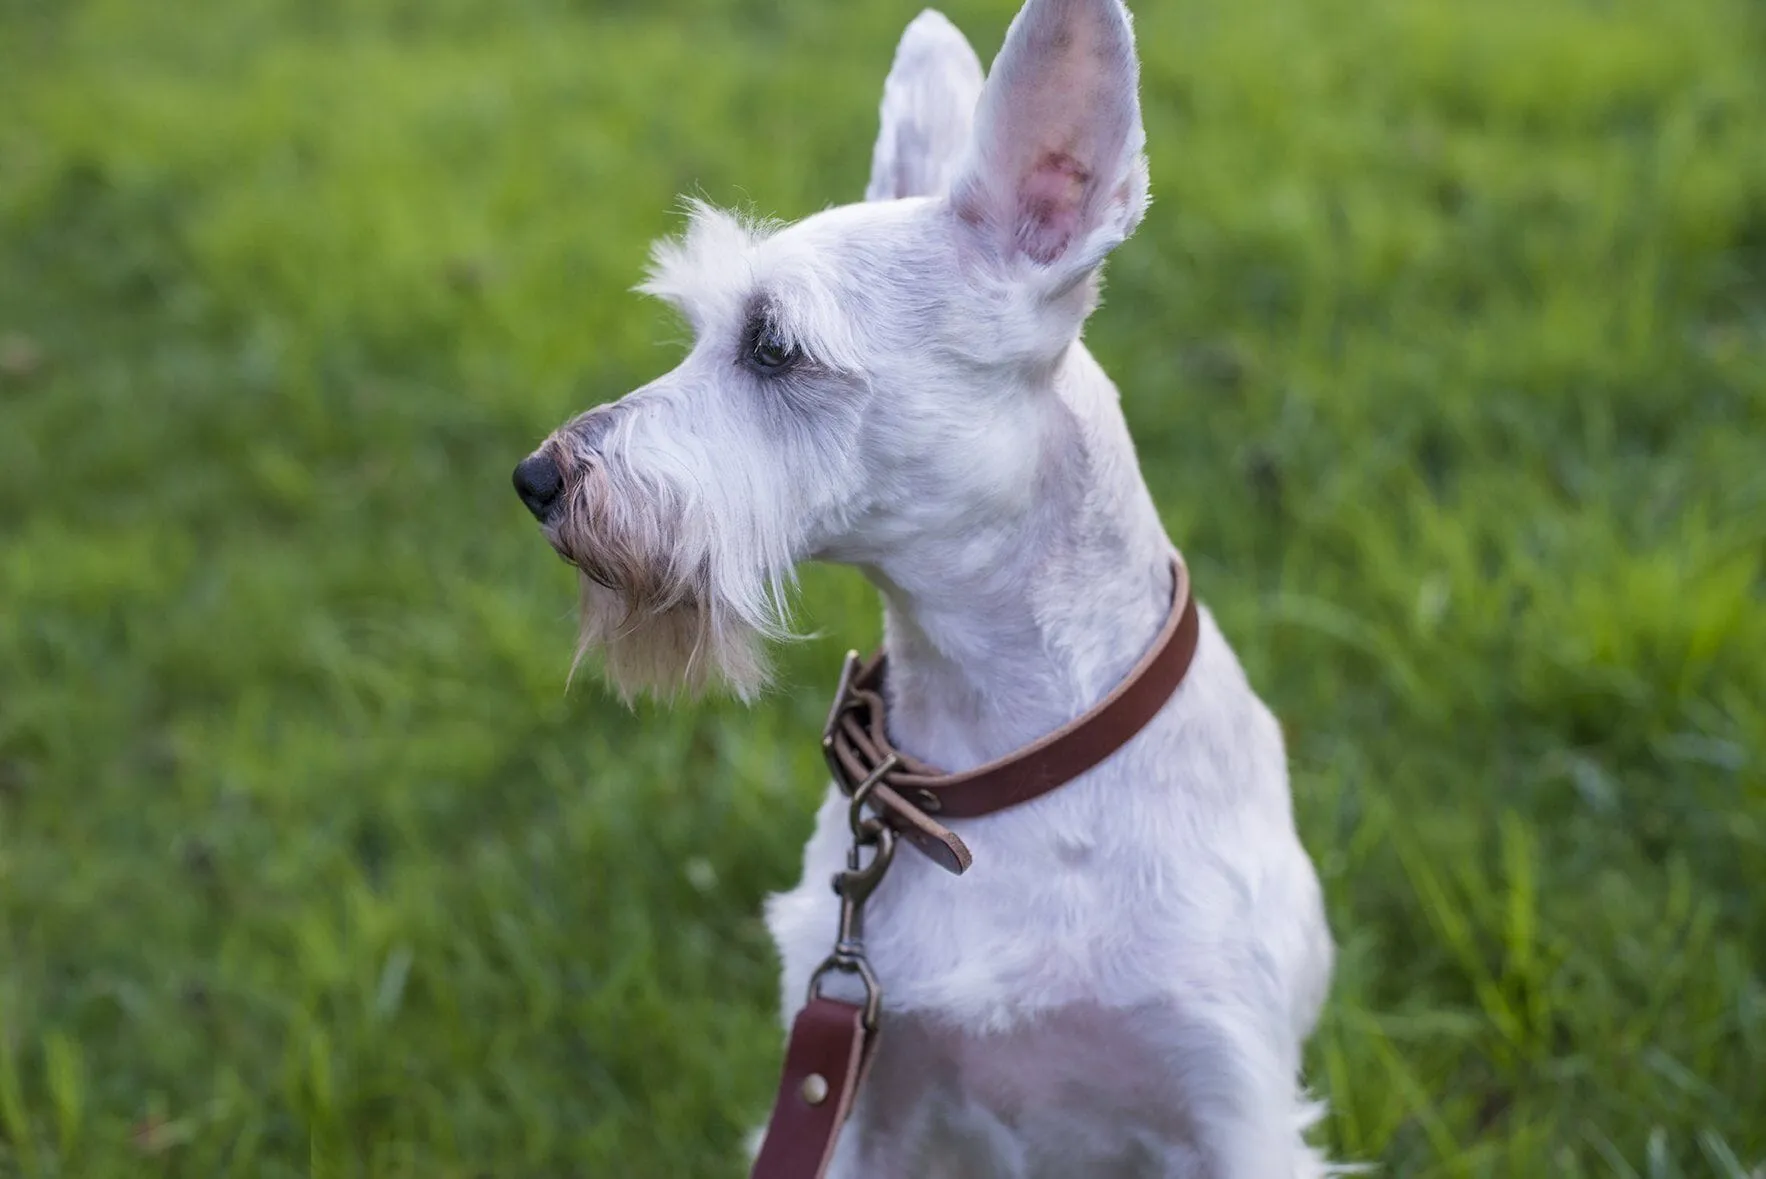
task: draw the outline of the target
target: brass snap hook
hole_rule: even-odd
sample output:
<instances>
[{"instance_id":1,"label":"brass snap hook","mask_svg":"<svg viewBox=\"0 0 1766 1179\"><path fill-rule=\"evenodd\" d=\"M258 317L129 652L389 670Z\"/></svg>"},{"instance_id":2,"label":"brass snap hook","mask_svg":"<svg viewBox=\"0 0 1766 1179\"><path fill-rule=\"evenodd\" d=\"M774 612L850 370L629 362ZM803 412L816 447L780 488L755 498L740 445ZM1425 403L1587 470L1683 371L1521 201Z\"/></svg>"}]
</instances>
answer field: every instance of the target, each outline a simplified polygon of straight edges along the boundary
<instances>
[{"instance_id":1,"label":"brass snap hook","mask_svg":"<svg viewBox=\"0 0 1766 1179\"><path fill-rule=\"evenodd\" d=\"M899 754L891 753L853 789L849 804L849 826L856 845L875 842L875 830L882 825L865 814L865 806L871 794L882 781L885 776L899 764Z\"/></svg>"},{"instance_id":2,"label":"brass snap hook","mask_svg":"<svg viewBox=\"0 0 1766 1179\"><path fill-rule=\"evenodd\" d=\"M895 831L880 822L869 820L875 829L869 833L875 849L869 861L861 866L859 862L859 851L856 845L848 852L848 870L837 873L833 881L834 891L849 905L855 908L862 907L876 889L890 866L895 850L897 838Z\"/></svg>"}]
</instances>

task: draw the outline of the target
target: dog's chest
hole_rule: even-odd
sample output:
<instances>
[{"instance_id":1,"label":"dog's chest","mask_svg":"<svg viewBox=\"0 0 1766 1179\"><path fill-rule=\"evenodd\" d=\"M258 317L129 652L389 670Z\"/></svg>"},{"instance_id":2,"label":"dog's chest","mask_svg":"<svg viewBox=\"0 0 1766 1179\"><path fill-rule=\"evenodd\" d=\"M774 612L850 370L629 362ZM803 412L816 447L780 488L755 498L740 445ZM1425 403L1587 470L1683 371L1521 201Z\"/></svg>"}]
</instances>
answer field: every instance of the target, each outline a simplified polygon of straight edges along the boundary
<instances>
[{"instance_id":1,"label":"dog's chest","mask_svg":"<svg viewBox=\"0 0 1766 1179\"><path fill-rule=\"evenodd\" d=\"M1139 1021L1157 1017L1151 1012L1076 1004L1040 1013L1009 1028L977 1034L925 1014L899 1014L890 1020L865 1090L847 1131L834 1175L914 1176L918 1179L1066 1179L1073 1174L1106 1175L1123 1179L1184 1174L1194 1130L1185 1122L1179 1095L1170 1090L1170 1070L1156 1056Z\"/></svg>"},{"instance_id":2,"label":"dog's chest","mask_svg":"<svg viewBox=\"0 0 1766 1179\"><path fill-rule=\"evenodd\" d=\"M1083 789L1050 804L1074 812L1066 821L1012 813L964 828L976 841L977 867L964 877L949 876L906 849L868 913L866 947L886 992L884 1023L875 1060L829 1176L1032 1179L1082 1174L1121 1178L1186 1176L1191 1136L1172 1068L1170 989L1182 979L1173 961L1211 962L1233 918L1230 904L1197 905L1196 926L1151 912L1146 881L1174 867L1170 844L1133 825L1086 822L1102 812ZM801 1003L809 973L828 951L838 905L826 882L844 857L844 802L831 797L807 850L804 882L771 902L768 919L784 960L784 1002L788 1012ZM828 989L854 999L837 977ZM1192 885L1201 864L1187 862Z\"/></svg>"}]
</instances>

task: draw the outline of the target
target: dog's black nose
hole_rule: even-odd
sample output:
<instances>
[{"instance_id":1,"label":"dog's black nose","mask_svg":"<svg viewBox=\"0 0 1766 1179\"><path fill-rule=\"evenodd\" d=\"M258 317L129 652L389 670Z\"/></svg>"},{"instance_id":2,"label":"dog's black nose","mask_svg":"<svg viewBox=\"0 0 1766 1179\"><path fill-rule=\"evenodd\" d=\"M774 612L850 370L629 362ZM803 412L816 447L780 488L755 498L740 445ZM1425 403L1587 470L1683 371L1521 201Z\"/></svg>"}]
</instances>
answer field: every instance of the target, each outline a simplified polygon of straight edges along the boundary
<instances>
[{"instance_id":1,"label":"dog's black nose","mask_svg":"<svg viewBox=\"0 0 1766 1179\"><path fill-rule=\"evenodd\" d=\"M557 501L564 485L563 476L557 464L549 455L542 451L523 460L514 470L513 481L516 492L535 518L544 523Z\"/></svg>"}]
</instances>

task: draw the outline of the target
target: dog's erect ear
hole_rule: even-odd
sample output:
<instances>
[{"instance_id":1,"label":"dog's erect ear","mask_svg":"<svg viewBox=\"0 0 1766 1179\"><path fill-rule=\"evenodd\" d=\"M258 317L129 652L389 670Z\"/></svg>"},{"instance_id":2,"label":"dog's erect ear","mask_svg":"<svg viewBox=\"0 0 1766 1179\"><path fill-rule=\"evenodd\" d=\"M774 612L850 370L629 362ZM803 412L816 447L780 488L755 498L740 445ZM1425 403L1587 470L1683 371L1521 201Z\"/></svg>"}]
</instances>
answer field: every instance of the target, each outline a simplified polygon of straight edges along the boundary
<instances>
[{"instance_id":1,"label":"dog's erect ear","mask_svg":"<svg viewBox=\"0 0 1766 1179\"><path fill-rule=\"evenodd\" d=\"M941 14L928 8L908 26L898 46L881 103L881 125L865 200L874 201L943 194L969 143L976 104L984 86L981 62L961 32Z\"/></svg>"},{"instance_id":2,"label":"dog's erect ear","mask_svg":"<svg viewBox=\"0 0 1766 1179\"><path fill-rule=\"evenodd\" d=\"M1059 290L1092 271L1139 223L1149 198L1132 21L1120 0L1029 0L1013 22L989 76L978 110L973 145L952 185L951 199L957 215L980 234L990 255L1008 264L1024 259L1047 269Z\"/></svg>"}]
</instances>

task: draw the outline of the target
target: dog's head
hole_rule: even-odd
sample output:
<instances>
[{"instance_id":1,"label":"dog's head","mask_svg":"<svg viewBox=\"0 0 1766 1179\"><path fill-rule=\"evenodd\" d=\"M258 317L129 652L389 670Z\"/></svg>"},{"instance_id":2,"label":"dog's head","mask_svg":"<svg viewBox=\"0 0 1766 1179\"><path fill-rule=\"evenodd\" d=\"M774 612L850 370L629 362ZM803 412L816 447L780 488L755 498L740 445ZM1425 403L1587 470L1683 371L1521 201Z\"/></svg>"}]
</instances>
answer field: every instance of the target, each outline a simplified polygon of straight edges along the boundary
<instances>
[{"instance_id":1,"label":"dog's head","mask_svg":"<svg viewBox=\"0 0 1766 1179\"><path fill-rule=\"evenodd\" d=\"M784 600L795 561L815 557L884 568L930 540L954 544L981 529L1009 528L1031 510L1040 464L1059 413L1051 378L1095 302L1098 266L1140 221L1148 197L1131 20L1119 0L1030 0L1014 21L988 80L960 31L930 10L908 26L887 81L867 198L787 226L754 224L696 205L683 238L657 246L644 290L674 305L691 325L695 342L680 366L627 396L571 419L516 469L515 486L556 549L582 572L582 649L604 648L609 676L621 691L693 689L720 679L747 696L765 681L764 639L784 632Z\"/></svg>"}]
</instances>

